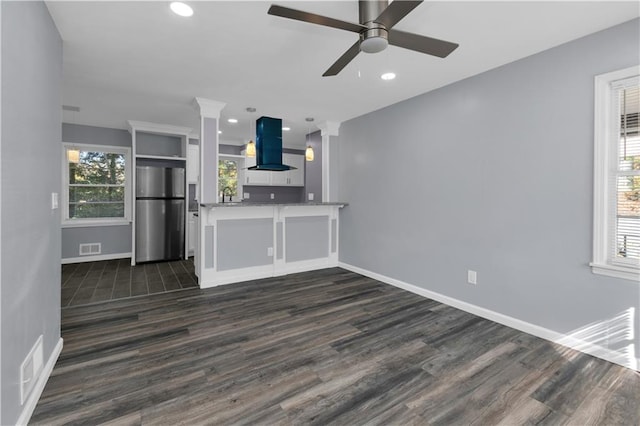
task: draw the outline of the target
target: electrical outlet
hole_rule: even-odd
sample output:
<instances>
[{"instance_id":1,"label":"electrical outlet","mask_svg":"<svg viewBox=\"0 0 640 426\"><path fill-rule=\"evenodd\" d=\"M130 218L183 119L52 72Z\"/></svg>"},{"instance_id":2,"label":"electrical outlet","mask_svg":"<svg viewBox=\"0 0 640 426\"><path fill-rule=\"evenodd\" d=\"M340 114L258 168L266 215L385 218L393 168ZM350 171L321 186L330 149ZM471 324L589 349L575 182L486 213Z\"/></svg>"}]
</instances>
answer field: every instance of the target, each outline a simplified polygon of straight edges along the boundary
<instances>
[{"instance_id":1,"label":"electrical outlet","mask_svg":"<svg viewBox=\"0 0 640 426\"><path fill-rule=\"evenodd\" d=\"M476 285L477 283L477 272L472 270L468 270L468 283L471 284Z\"/></svg>"},{"instance_id":2,"label":"electrical outlet","mask_svg":"<svg viewBox=\"0 0 640 426\"><path fill-rule=\"evenodd\" d=\"M268 247L267 250L267 255L271 257L273 256L273 247Z\"/></svg>"},{"instance_id":3,"label":"electrical outlet","mask_svg":"<svg viewBox=\"0 0 640 426\"><path fill-rule=\"evenodd\" d=\"M313 201L314 199L314 193L308 193L308 199L309 201Z\"/></svg>"},{"instance_id":4,"label":"electrical outlet","mask_svg":"<svg viewBox=\"0 0 640 426\"><path fill-rule=\"evenodd\" d=\"M275 194L273 193L270 194L270 199L273 199L271 200L275 199Z\"/></svg>"}]
</instances>

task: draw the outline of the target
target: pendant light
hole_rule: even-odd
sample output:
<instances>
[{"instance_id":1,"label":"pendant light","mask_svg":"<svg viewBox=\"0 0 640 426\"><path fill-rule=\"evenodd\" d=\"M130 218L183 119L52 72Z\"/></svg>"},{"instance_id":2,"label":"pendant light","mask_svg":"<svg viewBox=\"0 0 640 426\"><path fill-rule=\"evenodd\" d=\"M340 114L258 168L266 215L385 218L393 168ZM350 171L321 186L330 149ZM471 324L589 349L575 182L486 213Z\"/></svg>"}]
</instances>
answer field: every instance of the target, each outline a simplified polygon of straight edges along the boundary
<instances>
[{"instance_id":1,"label":"pendant light","mask_svg":"<svg viewBox=\"0 0 640 426\"><path fill-rule=\"evenodd\" d=\"M305 153L305 157L306 161L310 161L309 162L314 160L314 152L312 147L310 143L309 143L306 148ZM310 142L310 123L314 121L314 118L310 117L308 117L305 119L308 123L308 129L307 138L308 142Z\"/></svg>"},{"instance_id":2,"label":"pendant light","mask_svg":"<svg viewBox=\"0 0 640 426\"><path fill-rule=\"evenodd\" d=\"M68 149L67 152L67 158L69 163L75 163L75 164L79 163L80 152L78 149L72 148L74 149Z\"/></svg>"},{"instance_id":3,"label":"pendant light","mask_svg":"<svg viewBox=\"0 0 640 426\"><path fill-rule=\"evenodd\" d=\"M253 118L251 115L250 120L250 134L249 141L246 146L246 151L245 153L246 157L255 157L256 155L256 146L254 141L253 140L253 133L252 128ZM245 110L251 114L255 112L256 110L255 108L251 107L247 107Z\"/></svg>"}]
</instances>

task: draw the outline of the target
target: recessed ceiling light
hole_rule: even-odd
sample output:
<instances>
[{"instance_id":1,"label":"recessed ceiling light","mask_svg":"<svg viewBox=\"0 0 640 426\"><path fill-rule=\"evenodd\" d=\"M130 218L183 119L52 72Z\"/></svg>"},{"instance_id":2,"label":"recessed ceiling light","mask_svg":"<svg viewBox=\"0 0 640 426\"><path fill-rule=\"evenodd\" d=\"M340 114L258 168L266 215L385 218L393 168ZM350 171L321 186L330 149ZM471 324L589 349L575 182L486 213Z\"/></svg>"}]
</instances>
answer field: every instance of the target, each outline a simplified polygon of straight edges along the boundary
<instances>
[{"instance_id":1,"label":"recessed ceiling light","mask_svg":"<svg viewBox=\"0 0 640 426\"><path fill-rule=\"evenodd\" d=\"M395 79L396 75L395 73L389 72L381 75L381 79L386 80L391 80Z\"/></svg>"},{"instance_id":2,"label":"recessed ceiling light","mask_svg":"<svg viewBox=\"0 0 640 426\"><path fill-rule=\"evenodd\" d=\"M285 131L289 131L291 130L290 127L282 127L282 130Z\"/></svg>"},{"instance_id":3,"label":"recessed ceiling light","mask_svg":"<svg viewBox=\"0 0 640 426\"><path fill-rule=\"evenodd\" d=\"M193 15L193 10L191 7L184 3L180 2L172 2L170 5L171 10L175 13L180 16L187 17L189 17Z\"/></svg>"},{"instance_id":4,"label":"recessed ceiling light","mask_svg":"<svg viewBox=\"0 0 640 426\"><path fill-rule=\"evenodd\" d=\"M232 124L238 123L238 120L234 118L229 118L228 121L230 123L234 123Z\"/></svg>"}]
</instances>

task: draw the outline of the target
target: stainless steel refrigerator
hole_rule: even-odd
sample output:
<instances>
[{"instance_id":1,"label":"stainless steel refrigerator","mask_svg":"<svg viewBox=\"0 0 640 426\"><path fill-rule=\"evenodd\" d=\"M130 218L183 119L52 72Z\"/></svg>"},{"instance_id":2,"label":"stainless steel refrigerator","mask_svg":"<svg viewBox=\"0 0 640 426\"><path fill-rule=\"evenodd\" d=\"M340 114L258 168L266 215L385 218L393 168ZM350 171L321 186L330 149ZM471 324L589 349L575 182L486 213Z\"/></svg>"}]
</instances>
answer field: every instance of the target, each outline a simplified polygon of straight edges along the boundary
<instances>
[{"instance_id":1,"label":"stainless steel refrigerator","mask_svg":"<svg viewBox=\"0 0 640 426\"><path fill-rule=\"evenodd\" d=\"M154 261L179 259L184 257L185 241L185 169L144 166L137 166L136 171L136 218L135 222L136 230L135 255L136 263Z\"/></svg>"}]
</instances>

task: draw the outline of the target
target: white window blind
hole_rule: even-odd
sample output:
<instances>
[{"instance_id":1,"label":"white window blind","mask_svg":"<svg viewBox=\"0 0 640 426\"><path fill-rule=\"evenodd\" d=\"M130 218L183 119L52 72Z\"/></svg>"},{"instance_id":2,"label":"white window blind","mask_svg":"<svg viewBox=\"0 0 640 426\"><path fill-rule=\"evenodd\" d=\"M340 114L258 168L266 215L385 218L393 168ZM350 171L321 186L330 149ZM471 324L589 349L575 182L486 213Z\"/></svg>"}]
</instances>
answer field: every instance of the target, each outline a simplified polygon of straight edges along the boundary
<instances>
[{"instance_id":1,"label":"white window blind","mask_svg":"<svg viewBox=\"0 0 640 426\"><path fill-rule=\"evenodd\" d=\"M613 169L613 181L615 186L611 192L613 196L610 202L613 209L615 209L612 232L614 239L612 258L613 262L625 265L638 266L640 262L640 138L638 118L640 110L640 84L637 77L632 79L614 83L612 92L614 96L615 115L619 124L611 140L618 142L617 147L616 163Z\"/></svg>"},{"instance_id":2,"label":"white window blind","mask_svg":"<svg viewBox=\"0 0 640 426\"><path fill-rule=\"evenodd\" d=\"M593 272L640 282L640 75L640 67L636 66L596 77L595 95L595 104L594 209L594 258L591 264Z\"/></svg>"}]
</instances>

